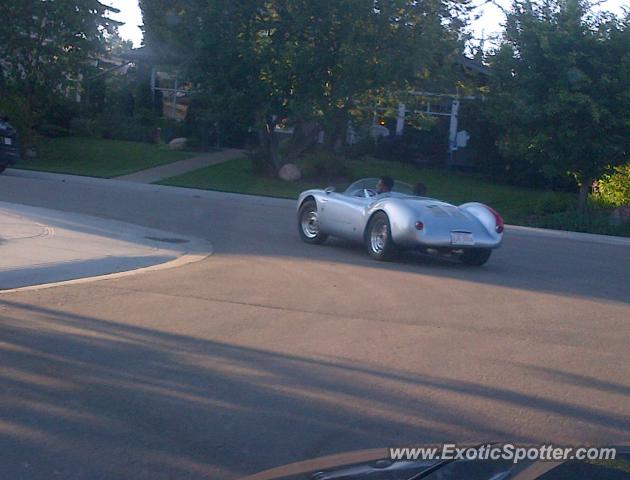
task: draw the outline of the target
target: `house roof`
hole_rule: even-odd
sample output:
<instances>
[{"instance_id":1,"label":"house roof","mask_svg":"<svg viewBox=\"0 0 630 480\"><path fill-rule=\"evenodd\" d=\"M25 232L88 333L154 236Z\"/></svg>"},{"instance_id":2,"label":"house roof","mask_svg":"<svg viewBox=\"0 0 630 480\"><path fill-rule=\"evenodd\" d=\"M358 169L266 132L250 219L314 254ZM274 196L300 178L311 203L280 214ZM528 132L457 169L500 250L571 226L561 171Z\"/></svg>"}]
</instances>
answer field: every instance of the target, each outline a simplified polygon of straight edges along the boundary
<instances>
[{"instance_id":1,"label":"house roof","mask_svg":"<svg viewBox=\"0 0 630 480\"><path fill-rule=\"evenodd\" d=\"M482 63L481 61L465 56L461 56L459 61L464 67L482 75L486 76L490 76L490 68Z\"/></svg>"}]
</instances>

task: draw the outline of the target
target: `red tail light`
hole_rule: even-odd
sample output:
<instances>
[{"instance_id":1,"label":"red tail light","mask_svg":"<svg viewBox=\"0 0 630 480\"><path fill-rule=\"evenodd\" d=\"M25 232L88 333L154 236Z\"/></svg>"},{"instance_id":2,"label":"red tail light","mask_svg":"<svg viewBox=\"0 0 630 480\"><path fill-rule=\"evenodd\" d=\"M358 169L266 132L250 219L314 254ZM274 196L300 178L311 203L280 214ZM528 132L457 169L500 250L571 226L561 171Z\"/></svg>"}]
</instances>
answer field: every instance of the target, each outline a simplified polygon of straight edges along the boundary
<instances>
[{"instance_id":1,"label":"red tail light","mask_svg":"<svg viewBox=\"0 0 630 480\"><path fill-rule=\"evenodd\" d=\"M486 206L491 213L492 213L495 218L495 231L498 233L503 233L504 229L504 221L500 214L495 210L492 208L488 206Z\"/></svg>"}]
</instances>

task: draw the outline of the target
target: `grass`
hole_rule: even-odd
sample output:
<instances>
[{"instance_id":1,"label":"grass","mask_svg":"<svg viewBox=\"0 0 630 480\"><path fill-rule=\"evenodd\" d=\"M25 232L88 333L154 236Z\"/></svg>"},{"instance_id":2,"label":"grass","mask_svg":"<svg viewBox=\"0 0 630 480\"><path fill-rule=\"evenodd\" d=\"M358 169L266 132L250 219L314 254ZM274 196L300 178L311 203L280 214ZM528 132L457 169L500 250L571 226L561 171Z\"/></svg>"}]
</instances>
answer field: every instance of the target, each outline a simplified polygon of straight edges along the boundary
<instances>
[{"instance_id":1,"label":"grass","mask_svg":"<svg viewBox=\"0 0 630 480\"><path fill-rule=\"evenodd\" d=\"M251 162L248 158L240 158L216 165L200 169L160 181L159 184L220 191L287 198L296 198L301 191L311 188L320 188L321 184L313 182L288 182L275 178L258 175L254 172Z\"/></svg>"},{"instance_id":2,"label":"grass","mask_svg":"<svg viewBox=\"0 0 630 480\"><path fill-rule=\"evenodd\" d=\"M123 175L189 158L194 155L193 153L173 151L164 146L145 143L76 137L43 139L37 147L37 158L25 159L18 163L15 168L107 178Z\"/></svg>"},{"instance_id":3,"label":"grass","mask_svg":"<svg viewBox=\"0 0 630 480\"><path fill-rule=\"evenodd\" d=\"M413 165L394 162L373 160L365 161L349 161L350 178L374 177L389 175L399 180L412 184L422 181L428 188L428 195L456 204L460 204L469 201L479 201L492 206L501 212L509 223L525 223L528 217L535 211L542 196L556 198L565 203L574 201L573 196L565 193L547 193L542 191L494 184L478 176L435 169L419 168ZM276 179L256 175L249 159L244 158L205 168L161 181L160 184L288 198L297 198L299 193L309 188L320 188L325 186L322 182L304 181L291 183ZM347 182L334 185L339 189L345 188Z\"/></svg>"}]
</instances>

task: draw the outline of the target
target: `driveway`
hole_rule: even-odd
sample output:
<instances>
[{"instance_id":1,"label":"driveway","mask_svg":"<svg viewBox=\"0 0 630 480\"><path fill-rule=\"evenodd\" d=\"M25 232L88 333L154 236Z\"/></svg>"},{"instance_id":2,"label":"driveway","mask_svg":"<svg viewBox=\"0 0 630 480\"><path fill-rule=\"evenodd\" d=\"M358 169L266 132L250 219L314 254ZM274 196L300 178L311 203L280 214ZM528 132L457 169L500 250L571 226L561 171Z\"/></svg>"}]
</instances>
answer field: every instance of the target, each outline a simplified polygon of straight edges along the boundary
<instances>
[{"instance_id":1,"label":"driveway","mask_svg":"<svg viewBox=\"0 0 630 480\"><path fill-rule=\"evenodd\" d=\"M212 243L216 254L203 261L174 269L45 290L0 295L0 372L1 404L0 478L180 479L229 478L305 458L356 449L446 441L512 441L575 444L626 442L630 428L630 331L629 246L549 237L508 229L505 244L482 269L410 255L395 263L374 263L362 249L337 240L318 247L299 242L293 203L280 200L121 182L12 171L0 178L0 200L99 216L206 239Z\"/></svg>"}]
</instances>

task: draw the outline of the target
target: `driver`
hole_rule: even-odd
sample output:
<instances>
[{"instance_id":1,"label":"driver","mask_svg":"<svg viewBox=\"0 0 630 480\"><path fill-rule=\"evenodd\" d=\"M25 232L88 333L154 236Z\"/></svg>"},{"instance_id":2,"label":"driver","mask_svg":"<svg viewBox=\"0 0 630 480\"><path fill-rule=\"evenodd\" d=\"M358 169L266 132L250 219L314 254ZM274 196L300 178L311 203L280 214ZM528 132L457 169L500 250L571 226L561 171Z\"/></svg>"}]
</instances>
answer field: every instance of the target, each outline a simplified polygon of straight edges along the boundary
<instances>
[{"instance_id":1,"label":"driver","mask_svg":"<svg viewBox=\"0 0 630 480\"><path fill-rule=\"evenodd\" d=\"M381 176L378 181L376 186L376 190L378 194L387 193L391 192L393 188L394 184L394 179L388 176Z\"/></svg>"}]
</instances>

